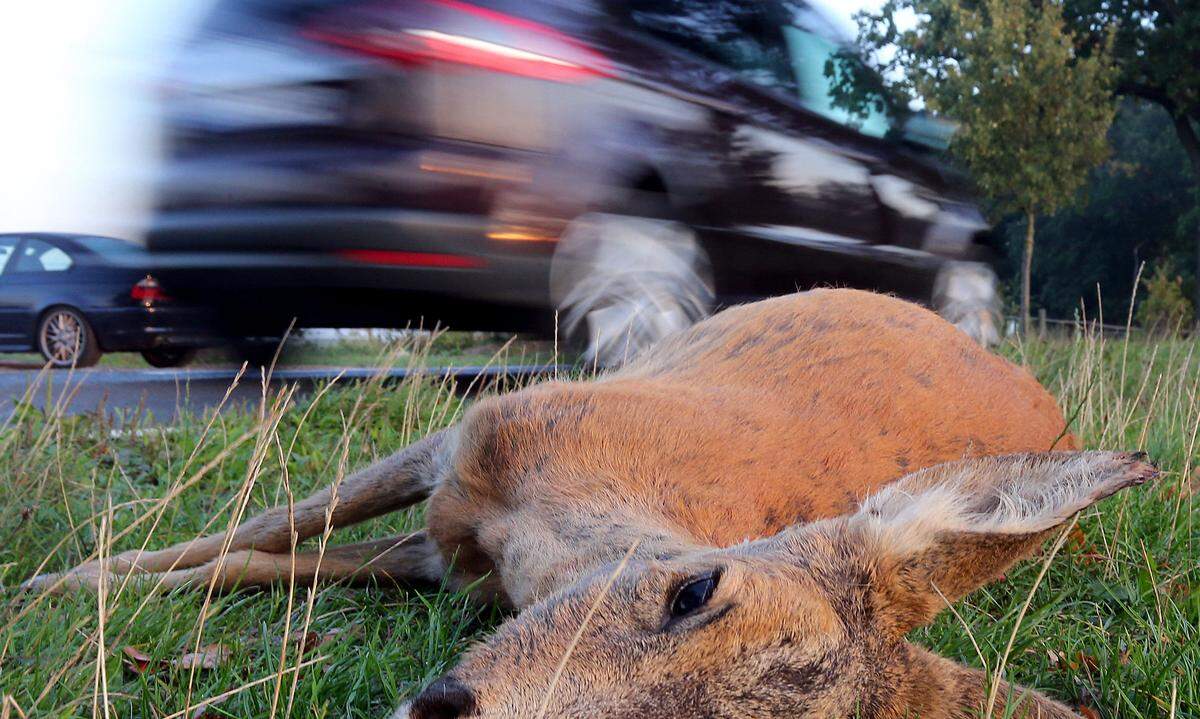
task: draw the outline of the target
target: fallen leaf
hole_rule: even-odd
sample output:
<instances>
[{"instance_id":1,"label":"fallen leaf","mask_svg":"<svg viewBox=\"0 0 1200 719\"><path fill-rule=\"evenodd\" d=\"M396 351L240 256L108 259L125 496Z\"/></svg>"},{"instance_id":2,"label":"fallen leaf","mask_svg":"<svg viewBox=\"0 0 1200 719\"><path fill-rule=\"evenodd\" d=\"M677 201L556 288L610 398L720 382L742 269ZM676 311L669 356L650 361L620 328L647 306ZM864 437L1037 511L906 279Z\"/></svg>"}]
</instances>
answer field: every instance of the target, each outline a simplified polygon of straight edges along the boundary
<instances>
[{"instance_id":1,"label":"fallen leaf","mask_svg":"<svg viewBox=\"0 0 1200 719\"><path fill-rule=\"evenodd\" d=\"M231 649L219 644L202 646L197 652L189 652L172 661L169 666L182 669L214 669L233 655Z\"/></svg>"},{"instance_id":2,"label":"fallen leaf","mask_svg":"<svg viewBox=\"0 0 1200 719\"><path fill-rule=\"evenodd\" d=\"M1082 550L1087 547L1087 540L1085 532L1077 525L1072 528L1068 535L1068 546L1072 549L1077 551Z\"/></svg>"},{"instance_id":3,"label":"fallen leaf","mask_svg":"<svg viewBox=\"0 0 1200 719\"><path fill-rule=\"evenodd\" d=\"M1082 651L1077 652L1078 663L1090 672L1094 672L1098 670L1098 663L1096 659L1090 655L1087 654Z\"/></svg>"},{"instance_id":4,"label":"fallen leaf","mask_svg":"<svg viewBox=\"0 0 1200 719\"><path fill-rule=\"evenodd\" d=\"M1188 598L1194 590L1182 577L1169 583L1167 587L1167 591L1170 596L1178 600L1184 600Z\"/></svg>"},{"instance_id":5,"label":"fallen leaf","mask_svg":"<svg viewBox=\"0 0 1200 719\"><path fill-rule=\"evenodd\" d=\"M125 658L125 663L128 668L136 673L140 674L150 670L153 661L151 657L135 647L131 646L124 646L121 651Z\"/></svg>"},{"instance_id":6,"label":"fallen leaf","mask_svg":"<svg viewBox=\"0 0 1200 719\"><path fill-rule=\"evenodd\" d=\"M1187 481L1181 481L1180 489L1185 497L1195 497L1200 496L1200 467L1196 467L1191 473Z\"/></svg>"},{"instance_id":7,"label":"fallen leaf","mask_svg":"<svg viewBox=\"0 0 1200 719\"><path fill-rule=\"evenodd\" d=\"M296 644L298 656L302 657L319 646L321 642L320 636L315 632L309 631L298 637Z\"/></svg>"},{"instance_id":8,"label":"fallen leaf","mask_svg":"<svg viewBox=\"0 0 1200 719\"><path fill-rule=\"evenodd\" d=\"M1050 667L1056 669L1066 662L1066 655L1062 652L1058 650L1048 649L1047 652Z\"/></svg>"},{"instance_id":9,"label":"fallen leaf","mask_svg":"<svg viewBox=\"0 0 1200 719\"><path fill-rule=\"evenodd\" d=\"M1078 706L1078 709L1080 714L1087 719L1101 719L1100 713L1095 709L1085 705Z\"/></svg>"},{"instance_id":10,"label":"fallen leaf","mask_svg":"<svg viewBox=\"0 0 1200 719\"><path fill-rule=\"evenodd\" d=\"M349 630L342 628L333 628L322 633L310 631L299 637L296 642L299 656L302 657L322 646L339 638L347 631L354 632L357 628L352 626Z\"/></svg>"},{"instance_id":11,"label":"fallen leaf","mask_svg":"<svg viewBox=\"0 0 1200 719\"><path fill-rule=\"evenodd\" d=\"M201 704L189 715L189 719L223 719L220 715L210 709L225 700L223 699L216 699Z\"/></svg>"}]
</instances>

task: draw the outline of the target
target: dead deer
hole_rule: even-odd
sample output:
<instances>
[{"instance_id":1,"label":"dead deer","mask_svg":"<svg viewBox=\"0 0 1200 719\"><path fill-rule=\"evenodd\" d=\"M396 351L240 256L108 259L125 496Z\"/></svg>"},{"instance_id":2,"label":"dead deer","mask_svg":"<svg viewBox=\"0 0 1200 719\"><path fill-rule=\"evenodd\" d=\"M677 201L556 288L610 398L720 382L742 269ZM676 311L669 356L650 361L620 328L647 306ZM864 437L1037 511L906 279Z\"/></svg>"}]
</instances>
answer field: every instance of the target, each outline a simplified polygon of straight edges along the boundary
<instances>
[{"instance_id":1,"label":"dead deer","mask_svg":"<svg viewBox=\"0 0 1200 719\"><path fill-rule=\"evenodd\" d=\"M397 711L396 719L591 717L864 717L966 718L994 704L995 716L1075 717L1065 705L944 659L905 641L905 634L1030 553L1083 508L1156 474L1141 454L1063 451L1078 449L1054 400L1029 374L984 350L933 313L904 301L857 291L821 290L729 309L655 346L623 369L587 382L550 382L476 403L457 426L438 432L294 506L294 527L300 539L429 500L427 529L414 535L332 548L318 567L321 580L365 581L478 583L480 598L499 600L519 611L450 671ZM314 582L318 557L293 551L289 513L278 507L244 523L230 537L210 536L159 551L125 554L32 581L33 586L96 586L101 571L144 574L168 587L209 582L222 589L270 583L290 576Z\"/></svg>"}]
</instances>

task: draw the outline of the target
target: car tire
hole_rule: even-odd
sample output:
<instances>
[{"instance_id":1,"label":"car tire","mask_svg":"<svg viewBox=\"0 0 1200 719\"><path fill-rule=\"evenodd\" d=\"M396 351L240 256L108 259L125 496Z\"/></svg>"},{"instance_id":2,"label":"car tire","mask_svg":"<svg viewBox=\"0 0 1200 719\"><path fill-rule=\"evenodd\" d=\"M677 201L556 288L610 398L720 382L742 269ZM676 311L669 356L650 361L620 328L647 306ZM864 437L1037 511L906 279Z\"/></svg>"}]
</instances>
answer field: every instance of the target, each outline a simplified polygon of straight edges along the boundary
<instances>
[{"instance_id":1,"label":"car tire","mask_svg":"<svg viewBox=\"0 0 1200 719\"><path fill-rule=\"evenodd\" d=\"M983 346L990 347L998 344L1001 338L1000 328L1001 316L999 302L998 279L994 271L985 264L974 262L948 262L939 272L935 281L932 306L944 318L954 324Z\"/></svg>"},{"instance_id":2,"label":"car tire","mask_svg":"<svg viewBox=\"0 0 1200 719\"><path fill-rule=\"evenodd\" d=\"M618 367L664 337L688 327L711 313L715 299L712 271L707 255L698 243L694 231L679 222L649 217L590 212L570 223L559 240L551 268L551 298L558 313L559 330L566 339L584 346L583 359L587 364L604 368Z\"/></svg>"},{"instance_id":3,"label":"car tire","mask_svg":"<svg viewBox=\"0 0 1200 719\"><path fill-rule=\"evenodd\" d=\"M193 360L197 353L196 348L158 348L145 350L140 353L145 361L154 368L173 368L185 366Z\"/></svg>"},{"instance_id":4,"label":"car tire","mask_svg":"<svg viewBox=\"0 0 1200 719\"><path fill-rule=\"evenodd\" d=\"M37 325L36 343L39 351L51 367L62 369L76 367L82 368L94 366L99 360L102 354L94 332L84 315L77 309L66 306L56 306L44 312Z\"/></svg>"}]
</instances>

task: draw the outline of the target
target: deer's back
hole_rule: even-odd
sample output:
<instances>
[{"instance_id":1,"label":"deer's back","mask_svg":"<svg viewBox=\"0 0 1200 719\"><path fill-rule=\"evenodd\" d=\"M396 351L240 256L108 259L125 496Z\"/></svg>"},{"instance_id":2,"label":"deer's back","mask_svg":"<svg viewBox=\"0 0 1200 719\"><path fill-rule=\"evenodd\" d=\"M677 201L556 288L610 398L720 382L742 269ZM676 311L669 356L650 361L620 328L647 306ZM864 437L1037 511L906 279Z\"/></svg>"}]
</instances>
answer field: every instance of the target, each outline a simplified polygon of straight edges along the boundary
<instances>
[{"instance_id":1,"label":"deer's back","mask_svg":"<svg viewBox=\"0 0 1200 719\"><path fill-rule=\"evenodd\" d=\"M1029 374L983 349L932 312L893 298L850 290L820 290L733 308L703 322L649 352L622 371L593 382L545 384L478 404L465 419L453 486L436 498L432 516L502 513L509 507L537 507L546 516L576 512L628 511L631 516L655 517L703 542L722 546L775 532L790 524L846 513L881 485L922 467L971 456L1074 447L1056 402Z\"/></svg>"}]
</instances>

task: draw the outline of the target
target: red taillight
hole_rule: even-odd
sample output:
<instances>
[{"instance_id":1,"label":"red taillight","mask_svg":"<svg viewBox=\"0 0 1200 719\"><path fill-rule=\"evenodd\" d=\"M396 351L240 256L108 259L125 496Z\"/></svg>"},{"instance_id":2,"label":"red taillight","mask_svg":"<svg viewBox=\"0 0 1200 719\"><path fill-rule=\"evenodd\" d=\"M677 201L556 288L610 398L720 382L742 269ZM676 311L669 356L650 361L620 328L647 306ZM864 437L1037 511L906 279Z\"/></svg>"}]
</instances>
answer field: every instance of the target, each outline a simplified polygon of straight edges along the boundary
<instances>
[{"instance_id":1,"label":"red taillight","mask_svg":"<svg viewBox=\"0 0 1200 719\"><path fill-rule=\"evenodd\" d=\"M323 16L304 32L308 37L346 50L409 65L418 66L441 62L551 81L570 82L613 75L612 64L604 56L570 37L548 26L454 0L421 0L417 2L368 4Z\"/></svg>"},{"instance_id":2,"label":"red taillight","mask_svg":"<svg viewBox=\"0 0 1200 719\"><path fill-rule=\"evenodd\" d=\"M130 293L132 299L144 305L149 305L161 301L165 301L169 299L162 289L156 278L151 275L147 275L133 286Z\"/></svg>"},{"instance_id":3,"label":"red taillight","mask_svg":"<svg viewBox=\"0 0 1200 719\"><path fill-rule=\"evenodd\" d=\"M399 266L462 269L475 269L484 267L486 263L479 258L465 255L442 253L363 249L343 249L335 252L338 256L352 261L370 264Z\"/></svg>"}]
</instances>

